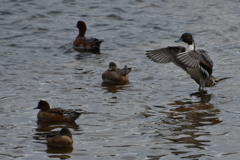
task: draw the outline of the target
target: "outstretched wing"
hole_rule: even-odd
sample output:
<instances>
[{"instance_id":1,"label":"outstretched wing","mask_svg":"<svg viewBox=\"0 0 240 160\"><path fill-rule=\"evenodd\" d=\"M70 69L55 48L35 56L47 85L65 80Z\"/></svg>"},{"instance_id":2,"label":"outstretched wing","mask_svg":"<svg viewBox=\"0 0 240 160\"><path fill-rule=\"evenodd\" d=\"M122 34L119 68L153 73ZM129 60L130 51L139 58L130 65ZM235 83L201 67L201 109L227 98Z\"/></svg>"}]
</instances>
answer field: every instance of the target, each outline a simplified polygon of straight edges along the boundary
<instances>
[{"instance_id":1,"label":"outstretched wing","mask_svg":"<svg viewBox=\"0 0 240 160\"><path fill-rule=\"evenodd\" d=\"M162 63L166 63L173 62L175 59L177 53L185 52L185 47L177 46L168 46L170 47L155 50L147 51L146 55L147 55L148 58L155 62Z\"/></svg>"},{"instance_id":2,"label":"outstretched wing","mask_svg":"<svg viewBox=\"0 0 240 160\"><path fill-rule=\"evenodd\" d=\"M187 72L186 68L183 63L181 63L176 59L176 55L182 52L185 52L186 48L181 46L168 46L170 47L155 50L149 51L148 50L146 54L148 58L155 62L160 63L166 63L173 62L173 63Z\"/></svg>"},{"instance_id":3,"label":"outstretched wing","mask_svg":"<svg viewBox=\"0 0 240 160\"><path fill-rule=\"evenodd\" d=\"M211 76L212 71L213 63L206 51L202 50L193 50L193 51L178 53L176 56L177 61L183 65L187 67L195 69L203 67L201 68L205 69Z\"/></svg>"}]
</instances>

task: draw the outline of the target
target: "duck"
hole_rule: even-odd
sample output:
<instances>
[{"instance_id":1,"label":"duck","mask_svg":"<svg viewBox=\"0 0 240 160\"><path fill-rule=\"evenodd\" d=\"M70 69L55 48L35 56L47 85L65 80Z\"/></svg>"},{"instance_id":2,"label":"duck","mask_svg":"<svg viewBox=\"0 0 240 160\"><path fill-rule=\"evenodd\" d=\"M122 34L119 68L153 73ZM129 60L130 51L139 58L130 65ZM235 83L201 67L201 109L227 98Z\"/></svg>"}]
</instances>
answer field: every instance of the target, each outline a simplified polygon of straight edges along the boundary
<instances>
[{"instance_id":1,"label":"duck","mask_svg":"<svg viewBox=\"0 0 240 160\"><path fill-rule=\"evenodd\" d=\"M71 131L67 128L63 128L59 131L55 131L51 132L48 134L46 136L47 145L52 146L64 147L68 147L72 146L73 142Z\"/></svg>"},{"instance_id":2,"label":"duck","mask_svg":"<svg viewBox=\"0 0 240 160\"><path fill-rule=\"evenodd\" d=\"M83 113L85 113L80 109L78 110L58 108L50 108L50 106L48 102L43 100L40 100L38 103L37 107L33 108L36 109L40 109L40 110L37 115L37 119L40 121L44 121L61 122L73 122Z\"/></svg>"},{"instance_id":3,"label":"duck","mask_svg":"<svg viewBox=\"0 0 240 160\"><path fill-rule=\"evenodd\" d=\"M179 46L168 46L168 47L155 50L145 51L147 52L146 54L148 58L155 62L162 63L167 63L172 62L176 65L181 68L189 74L190 76L199 86L198 90L200 91L204 89L204 87L210 87L216 85L220 80L216 79L212 74L213 68L213 62L208 54L208 52L204 50L196 50L194 39L191 33L183 33L179 40L174 41L177 43L182 42L187 43L187 47Z\"/></svg>"},{"instance_id":4,"label":"duck","mask_svg":"<svg viewBox=\"0 0 240 160\"><path fill-rule=\"evenodd\" d=\"M105 71L102 75L102 79L104 83L105 82L115 84L121 84L127 82L128 82L129 76L127 75L131 72L131 68L128 68L127 65L122 69L117 68L117 67L116 63L112 62L110 62L109 65L109 69Z\"/></svg>"},{"instance_id":5,"label":"duck","mask_svg":"<svg viewBox=\"0 0 240 160\"><path fill-rule=\"evenodd\" d=\"M86 36L85 38L85 34L87 29L86 23L83 21L78 21L76 26L79 30L79 34L78 35L75 39L73 43L73 48L77 50L84 50L82 51L89 50L100 50L100 46L103 41L103 40L91 37L87 38Z\"/></svg>"}]
</instances>

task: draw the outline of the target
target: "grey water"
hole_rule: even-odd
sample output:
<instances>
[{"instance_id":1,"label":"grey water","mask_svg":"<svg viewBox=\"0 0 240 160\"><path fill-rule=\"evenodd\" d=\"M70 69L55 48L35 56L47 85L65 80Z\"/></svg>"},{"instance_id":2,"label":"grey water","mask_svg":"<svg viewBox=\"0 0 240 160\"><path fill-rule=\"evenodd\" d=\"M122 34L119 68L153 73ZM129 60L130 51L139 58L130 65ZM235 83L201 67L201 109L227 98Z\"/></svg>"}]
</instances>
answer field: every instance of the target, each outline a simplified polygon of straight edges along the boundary
<instances>
[{"instance_id":1,"label":"grey water","mask_svg":"<svg viewBox=\"0 0 240 160\"><path fill-rule=\"evenodd\" d=\"M112 0L87 1L67 0L58 1L12 0L2 0L0 7L0 132L0 159L53 159L145 160L205 159L212 160L239 159L240 155L240 89L239 75L240 51L239 42L240 32L239 28L240 24L239 0L200 0L196 1L188 0L124 0L120 1ZM198 92L198 85L182 70L173 64L161 64L150 61L145 55L146 51L180 44L173 43L185 32L193 33L197 48L207 50L214 64L213 75L219 77L232 77L211 88L206 88L204 92ZM90 113L81 115L74 123L42 123L37 121L37 110L32 110L41 99L48 101L52 107L60 107L68 109L82 109ZM100 53L78 52L72 48L72 43L79 32L75 26L78 20L86 21L88 28L86 36L104 39L101 48ZM101 75L113 60L120 69L126 65L132 68L129 78L130 83L125 85L102 85ZM46 133L57 130L66 125L72 131L74 143L72 148L64 149L47 147L45 137Z\"/></svg>"}]
</instances>

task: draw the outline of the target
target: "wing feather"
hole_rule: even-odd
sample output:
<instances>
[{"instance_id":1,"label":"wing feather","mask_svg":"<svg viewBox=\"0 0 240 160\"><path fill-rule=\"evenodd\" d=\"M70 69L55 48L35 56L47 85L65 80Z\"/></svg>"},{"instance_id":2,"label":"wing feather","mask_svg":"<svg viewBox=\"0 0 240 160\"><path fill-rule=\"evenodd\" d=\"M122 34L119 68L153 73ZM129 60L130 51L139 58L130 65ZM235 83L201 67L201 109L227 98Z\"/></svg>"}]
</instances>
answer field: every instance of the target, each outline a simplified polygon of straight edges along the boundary
<instances>
[{"instance_id":1,"label":"wing feather","mask_svg":"<svg viewBox=\"0 0 240 160\"><path fill-rule=\"evenodd\" d=\"M147 52L146 54L148 58L155 62L162 63L166 63L173 62L175 59L175 55L180 52L185 51L185 47L177 46L175 47L168 47L160 49L148 51Z\"/></svg>"}]
</instances>

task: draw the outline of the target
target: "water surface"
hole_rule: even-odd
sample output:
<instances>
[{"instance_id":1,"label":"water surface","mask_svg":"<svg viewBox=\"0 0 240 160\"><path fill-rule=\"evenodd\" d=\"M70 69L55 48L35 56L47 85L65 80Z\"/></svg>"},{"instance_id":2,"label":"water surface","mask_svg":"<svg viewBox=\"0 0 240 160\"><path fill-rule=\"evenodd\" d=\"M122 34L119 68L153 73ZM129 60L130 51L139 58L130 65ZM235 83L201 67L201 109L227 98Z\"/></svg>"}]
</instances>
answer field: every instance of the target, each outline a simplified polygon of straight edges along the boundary
<instances>
[{"instance_id":1,"label":"water surface","mask_svg":"<svg viewBox=\"0 0 240 160\"><path fill-rule=\"evenodd\" d=\"M236 0L196 1L156 0L116 1L112 0L90 1L76 1L72 0L56 1L48 1L2 1L0 8L0 40L1 44L0 53L0 119L1 123L0 154L0 159L46 159L51 158L60 159L114 159L118 160L149 159L154 160L161 159L239 159L240 154L239 135L240 130L239 67L240 57L239 36L240 17L239 8L240 2ZM221 77L232 77L201 93L197 92L198 86L183 70L172 64L161 64L155 63L146 58L145 51L178 44L173 43L185 32L193 33L197 47L208 51L214 63L213 75ZM41 98L48 101L52 107L60 107L68 109L80 108L90 113L84 114L74 123L41 123L36 120L37 111L33 109ZM80 53L72 49L72 42L79 32L75 27L78 20L84 20L88 26L86 36L104 39L100 53ZM102 85L101 75L108 67L112 60L121 68L127 65L133 69L130 75L130 83L126 85L110 86ZM64 126L69 127L73 135L74 144L72 148L64 149L49 148L46 144L45 137L46 133L57 130Z\"/></svg>"}]
</instances>

